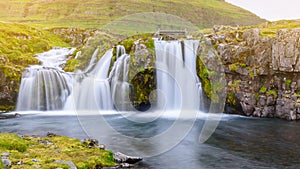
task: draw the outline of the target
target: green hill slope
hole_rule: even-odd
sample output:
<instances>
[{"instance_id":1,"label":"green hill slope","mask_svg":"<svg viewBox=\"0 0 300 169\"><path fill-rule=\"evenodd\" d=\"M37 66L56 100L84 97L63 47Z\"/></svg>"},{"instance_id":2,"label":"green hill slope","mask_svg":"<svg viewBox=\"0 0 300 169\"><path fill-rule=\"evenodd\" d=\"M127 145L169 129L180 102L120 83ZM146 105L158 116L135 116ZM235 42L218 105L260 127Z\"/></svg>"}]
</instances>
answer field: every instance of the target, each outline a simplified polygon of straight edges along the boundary
<instances>
[{"instance_id":1,"label":"green hill slope","mask_svg":"<svg viewBox=\"0 0 300 169\"><path fill-rule=\"evenodd\" d=\"M238 7L232 5L222 0L191 0L187 1L179 0L9 0L0 0L0 20L14 22L24 22L33 25L52 27L65 27L94 28L99 28L121 17L137 13L146 12L160 12L174 15L182 18L190 22L200 28L209 28L216 24L231 25L251 25L260 23L265 21L251 13ZM143 25L144 21L136 21Z\"/></svg>"}]
</instances>

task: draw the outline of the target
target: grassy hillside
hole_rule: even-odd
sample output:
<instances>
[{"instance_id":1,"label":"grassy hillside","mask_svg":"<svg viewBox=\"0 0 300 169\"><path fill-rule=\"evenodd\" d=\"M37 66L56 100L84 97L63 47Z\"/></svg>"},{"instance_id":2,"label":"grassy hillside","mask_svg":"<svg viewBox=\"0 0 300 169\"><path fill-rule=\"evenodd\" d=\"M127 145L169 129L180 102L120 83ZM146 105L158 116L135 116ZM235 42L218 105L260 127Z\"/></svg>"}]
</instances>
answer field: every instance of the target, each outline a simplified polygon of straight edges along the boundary
<instances>
[{"instance_id":1,"label":"grassy hillside","mask_svg":"<svg viewBox=\"0 0 300 169\"><path fill-rule=\"evenodd\" d=\"M216 24L237 25L250 25L260 23L264 21L253 14L247 11L223 1L224 0L191 0L187 1L179 0L9 0L0 0L0 20L14 22L25 22L35 26L60 27L98 28L100 28L105 25L118 18L132 14L144 12L160 12L175 15L188 21L200 28L209 28ZM144 25L146 20L146 22L155 22L155 19L151 20L141 19L136 21L137 24ZM168 23L174 22L174 19Z\"/></svg>"}]
</instances>

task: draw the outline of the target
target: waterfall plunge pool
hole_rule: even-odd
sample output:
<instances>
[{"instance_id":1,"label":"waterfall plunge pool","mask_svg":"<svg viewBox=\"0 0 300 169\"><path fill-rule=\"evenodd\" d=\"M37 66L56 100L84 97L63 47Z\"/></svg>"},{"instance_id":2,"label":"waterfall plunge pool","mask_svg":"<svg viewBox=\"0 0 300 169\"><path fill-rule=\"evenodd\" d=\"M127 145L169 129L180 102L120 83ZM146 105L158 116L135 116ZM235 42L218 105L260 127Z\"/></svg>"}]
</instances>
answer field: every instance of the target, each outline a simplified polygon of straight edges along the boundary
<instances>
[{"instance_id":1,"label":"waterfall plunge pool","mask_svg":"<svg viewBox=\"0 0 300 169\"><path fill-rule=\"evenodd\" d=\"M135 168L169 168L173 169L182 168L190 168L194 169L207 168L299 168L300 162L300 124L296 122L290 122L282 120L272 119L261 119L229 115L224 115L217 128L208 141L202 144L198 142L200 132L205 120L205 115L200 115L196 120L190 132L175 146L169 150L158 155L151 157L144 158L142 162L136 165ZM83 139L88 137L87 133L82 126L82 121L101 132L100 143L104 143L108 149L123 152L130 155L137 152L153 150L164 150L167 142L172 142L173 137L166 138L160 142L152 143L140 143L131 141L130 137L146 138L164 133L171 125L175 122L176 118L168 116L157 119L149 123L136 123L130 122L124 115L119 115L118 112L109 111L96 115L92 115L81 117L73 112L49 111L51 112L21 112L21 117L5 120L1 120L0 123L1 132L8 132L27 135L39 135L44 136L48 132L52 132L61 135ZM123 135L129 136L127 140L119 134L112 133L106 128L99 124L101 117L117 131ZM180 125L184 125L189 119L182 119ZM151 118L154 116L144 117ZM175 135L179 133L172 133Z\"/></svg>"}]
</instances>

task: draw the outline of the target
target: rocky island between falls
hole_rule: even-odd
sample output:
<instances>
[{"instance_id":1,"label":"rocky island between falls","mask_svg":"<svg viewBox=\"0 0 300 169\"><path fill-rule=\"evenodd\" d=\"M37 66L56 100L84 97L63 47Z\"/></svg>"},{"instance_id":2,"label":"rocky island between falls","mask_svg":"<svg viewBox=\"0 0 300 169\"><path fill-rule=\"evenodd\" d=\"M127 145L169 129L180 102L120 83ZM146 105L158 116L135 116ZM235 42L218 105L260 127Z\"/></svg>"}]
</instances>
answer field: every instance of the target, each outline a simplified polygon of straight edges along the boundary
<instances>
[{"instance_id":1,"label":"rocky island between falls","mask_svg":"<svg viewBox=\"0 0 300 169\"><path fill-rule=\"evenodd\" d=\"M3 133L0 134L0 154L1 158L0 163L0 169L33 168L47 168L66 169L64 168L73 169L84 169L91 168L98 169L103 168L107 169L126 168L132 168L134 164L142 160L142 158L129 156L119 152L114 153L111 151L105 149L105 145L99 144L98 140L92 139L85 139L81 141L75 138L70 138L63 136L59 136L53 133L48 132L46 137L32 136L22 136L13 134Z\"/></svg>"},{"instance_id":2,"label":"rocky island between falls","mask_svg":"<svg viewBox=\"0 0 300 169\"><path fill-rule=\"evenodd\" d=\"M255 26L234 27L226 26L214 26L213 29L197 32L193 32L193 39L199 39L206 49L209 47L218 53L212 56L211 53L197 56L197 75L201 80L204 91L210 102L218 102L219 98L213 96L224 95L224 88L225 90L226 104L224 112L234 114L239 114L247 116L278 118L290 120L296 120L300 119L300 48L300 24L298 20L291 21L267 22L263 24ZM154 34L144 34L127 37L94 30L83 30L72 28L63 28L59 29L53 29L52 33L77 47L75 54L69 56L69 60L63 68L67 71L74 71L75 69L85 67L94 49L96 43L100 50L98 57L99 58L110 48L119 44L124 45L126 52L132 55L130 67L140 71L138 79L132 79L131 83L137 91L133 97L137 106L142 105L147 105L149 102L149 94L155 87L154 59L155 55L153 51L154 46L152 38ZM0 62L11 64L1 67L0 77L1 81L0 86L0 107L3 112L14 110L17 99L17 95L22 71L27 64L36 63L36 60L29 60L25 63L9 62L5 55L0 55ZM219 71L224 73L225 80L218 76ZM81 55L78 54L80 50Z\"/></svg>"}]
</instances>

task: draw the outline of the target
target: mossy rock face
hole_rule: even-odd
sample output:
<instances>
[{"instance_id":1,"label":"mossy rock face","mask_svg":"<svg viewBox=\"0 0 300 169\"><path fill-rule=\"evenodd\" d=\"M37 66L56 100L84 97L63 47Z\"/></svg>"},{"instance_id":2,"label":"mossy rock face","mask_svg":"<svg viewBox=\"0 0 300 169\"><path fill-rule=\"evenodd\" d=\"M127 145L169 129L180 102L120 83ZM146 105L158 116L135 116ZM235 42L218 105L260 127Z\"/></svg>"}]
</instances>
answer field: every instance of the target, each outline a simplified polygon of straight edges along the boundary
<instances>
[{"instance_id":1,"label":"mossy rock face","mask_svg":"<svg viewBox=\"0 0 300 169\"><path fill-rule=\"evenodd\" d=\"M154 41L152 38L153 34L142 34L140 35L132 36L126 39L119 42L118 45L123 45L125 48L127 54L130 54L129 71L129 82L132 86L130 96L131 101L135 108L139 110L143 110L145 108L150 106L150 95L152 91L156 89L156 70L154 69L155 65L155 56ZM113 53L113 62L116 58L116 49ZM153 100L156 97L153 95ZM113 64L112 62L111 68Z\"/></svg>"},{"instance_id":2,"label":"mossy rock face","mask_svg":"<svg viewBox=\"0 0 300 169\"><path fill-rule=\"evenodd\" d=\"M156 69L152 68L148 68L136 74L135 77L132 78L130 82L131 83L133 87L132 87L130 96L131 102L132 102L136 109L141 111L145 110L151 106L150 96L151 98L151 99L156 100L156 96L155 93L152 92L155 91L157 87L156 84Z\"/></svg>"},{"instance_id":3,"label":"mossy rock face","mask_svg":"<svg viewBox=\"0 0 300 169\"><path fill-rule=\"evenodd\" d=\"M205 93L211 100L213 104L217 103L222 104L225 102L226 94L226 82L223 65L218 54L212 45L206 41L202 41L198 49L197 56L196 64L197 74L200 79L202 83L203 89Z\"/></svg>"},{"instance_id":4,"label":"mossy rock face","mask_svg":"<svg viewBox=\"0 0 300 169\"><path fill-rule=\"evenodd\" d=\"M75 164L78 169L84 169L102 167L110 167L115 165L112 152L106 150L102 150L98 148L90 148L81 142L77 139L60 136L54 136L42 138L40 137L23 136L21 139L18 135L11 134L0 134L0 153L6 152L10 153L8 158L12 163L12 169L17 168L23 168L27 169L34 168L69 168L69 166L65 164L60 164L55 161L71 161ZM23 162L20 166L16 164L21 161Z\"/></svg>"}]
</instances>

